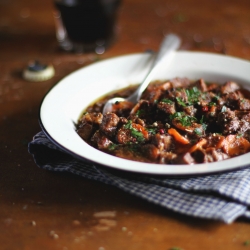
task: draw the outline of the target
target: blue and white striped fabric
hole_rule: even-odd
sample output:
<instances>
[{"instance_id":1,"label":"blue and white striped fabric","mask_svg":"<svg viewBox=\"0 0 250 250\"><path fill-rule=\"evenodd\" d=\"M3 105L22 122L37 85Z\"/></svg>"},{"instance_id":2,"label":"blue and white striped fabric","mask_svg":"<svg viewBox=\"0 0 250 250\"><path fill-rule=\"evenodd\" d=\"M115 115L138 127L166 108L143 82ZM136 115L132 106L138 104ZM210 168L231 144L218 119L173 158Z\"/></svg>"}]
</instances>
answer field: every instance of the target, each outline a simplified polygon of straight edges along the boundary
<instances>
[{"instance_id":1,"label":"blue and white striped fabric","mask_svg":"<svg viewBox=\"0 0 250 250\"><path fill-rule=\"evenodd\" d=\"M33 156L35 161L38 166L44 169L54 171L67 171L85 178L102 182L106 184L112 185L124 191L170 210L190 216L223 221L226 223L231 223L238 218L250 219L250 168L246 168L241 170L207 176L189 177L184 178L158 177L139 174L133 174L121 171L113 170L88 162L81 161L62 151L47 138L43 132L39 132L29 144L29 151Z\"/></svg>"}]
</instances>

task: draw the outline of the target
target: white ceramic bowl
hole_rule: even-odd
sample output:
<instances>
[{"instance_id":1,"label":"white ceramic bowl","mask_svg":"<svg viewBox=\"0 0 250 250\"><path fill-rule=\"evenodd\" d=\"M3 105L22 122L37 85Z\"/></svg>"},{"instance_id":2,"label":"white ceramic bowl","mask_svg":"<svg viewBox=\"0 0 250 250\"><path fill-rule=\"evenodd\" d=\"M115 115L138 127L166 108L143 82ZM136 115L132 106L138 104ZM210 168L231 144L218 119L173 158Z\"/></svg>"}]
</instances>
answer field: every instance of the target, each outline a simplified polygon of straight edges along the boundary
<instances>
[{"instance_id":1,"label":"white ceramic bowl","mask_svg":"<svg viewBox=\"0 0 250 250\"><path fill-rule=\"evenodd\" d=\"M119 158L100 151L90 146L81 139L75 131L74 123L76 123L81 113L90 103L109 92L133 84L139 83L146 74L151 62L151 54L131 54L117 57L95 63L74 72L67 76L51 89L42 102L40 112L40 122L43 130L51 140L66 151L81 159L86 159L105 166L117 169L135 172L151 174L172 175L184 175L205 174L236 169L247 166L250 162L250 153L230 159L218 162L192 165L164 165L138 162ZM176 77L186 77L193 80L203 78L207 81L214 81L220 83L230 80L237 81L244 87L250 89L250 62L236 58L214 54L179 51L172 54L171 63L167 63L161 67L155 75L153 80L164 80Z\"/></svg>"}]
</instances>

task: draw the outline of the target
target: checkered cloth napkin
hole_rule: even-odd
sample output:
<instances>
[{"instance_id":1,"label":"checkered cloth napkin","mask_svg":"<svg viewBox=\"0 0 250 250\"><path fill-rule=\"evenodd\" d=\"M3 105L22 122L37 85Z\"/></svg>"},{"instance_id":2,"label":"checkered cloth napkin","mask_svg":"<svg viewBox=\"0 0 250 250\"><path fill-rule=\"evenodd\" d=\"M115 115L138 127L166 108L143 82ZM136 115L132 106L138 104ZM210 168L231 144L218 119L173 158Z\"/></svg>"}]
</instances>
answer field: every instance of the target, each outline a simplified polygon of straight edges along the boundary
<instances>
[{"instance_id":1,"label":"checkered cloth napkin","mask_svg":"<svg viewBox=\"0 0 250 250\"><path fill-rule=\"evenodd\" d=\"M106 168L87 161L81 161L64 152L50 141L43 132L39 132L29 144L28 149L33 156L35 161L38 166L44 169L54 171L63 171L70 172L88 179L97 181L114 186L124 191L170 210L190 216L223 221L226 223L231 223L238 218L250 219L250 211L248 206L250 206L250 167L236 171L205 176L178 178L151 176L147 175L130 173Z\"/></svg>"}]
</instances>

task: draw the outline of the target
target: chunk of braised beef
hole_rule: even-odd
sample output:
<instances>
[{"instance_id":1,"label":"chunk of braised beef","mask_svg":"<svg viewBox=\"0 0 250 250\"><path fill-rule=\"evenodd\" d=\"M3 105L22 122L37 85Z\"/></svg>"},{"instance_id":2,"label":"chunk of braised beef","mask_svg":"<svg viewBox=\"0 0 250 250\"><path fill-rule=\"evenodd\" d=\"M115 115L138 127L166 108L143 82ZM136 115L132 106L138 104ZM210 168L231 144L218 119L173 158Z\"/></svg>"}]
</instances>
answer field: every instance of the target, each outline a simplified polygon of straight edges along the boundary
<instances>
[{"instance_id":1,"label":"chunk of braised beef","mask_svg":"<svg viewBox=\"0 0 250 250\"><path fill-rule=\"evenodd\" d=\"M170 135L162 134L156 133L158 134L153 135L151 139L151 143L156 146L159 150L164 151L162 150L166 150L166 151L170 149L173 142L172 137Z\"/></svg>"},{"instance_id":2,"label":"chunk of braised beef","mask_svg":"<svg viewBox=\"0 0 250 250\"><path fill-rule=\"evenodd\" d=\"M238 85L237 83L232 81L229 81L227 82L221 86L220 90L222 94L230 93L235 92L235 91L240 89L239 83Z\"/></svg>"},{"instance_id":3,"label":"chunk of braised beef","mask_svg":"<svg viewBox=\"0 0 250 250\"><path fill-rule=\"evenodd\" d=\"M243 114L241 119L249 123L250 123L250 111L245 111Z\"/></svg>"},{"instance_id":4,"label":"chunk of braised beef","mask_svg":"<svg viewBox=\"0 0 250 250\"><path fill-rule=\"evenodd\" d=\"M83 115L80 119L79 123L84 122L95 124L97 124L97 125L101 124L103 117L102 113L98 112L93 112L91 113L87 112L87 113Z\"/></svg>"},{"instance_id":5,"label":"chunk of braised beef","mask_svg":"<svg viewBox=\"0 0 250 250\"><path fill-rule=\"evenodd\" d=\"M169 100L169 101L167 100L166 102L164 99L158 103L157 106L158 109L168 114L172 114L176 113L175 102Z\"/></svg>"},{"instance_id":6,"label":"chunk of braised beef","mask_svg":"<svg viewBox=\"0 0 250 250\"><path fill-rule=\"evenodd\" d=\"M243 115L242 116L240 120L240 125L239 134L243 135L245 138L245 135L248 139L248 133L245 132L250 131L250 110L249 112Z\"/></svg>"},{"instance_id":7,"label":"chunk of braised beef","mask_svg":"<svg viewBox=\"0 0 250 250\"><path fill-rule=\"evenodd\" d=\"M173 79L169 82L171 83L173 88L179 88L184 87L184 88L188 86L190 84L190 80L187 78L180 78L178 77Z\"/></svg>"},{"instance_id":8,"label":"chunk of braised beef","mask_svg":"<svg viewBox=\"0 0 250 250\"><path fill-rule=\"evenodd\" d=\"M135 120L135 124L136 123L144 127L146 126L146 124L144 120L140 118L137 117Z\"/></svg>"},{"instance_id":9,"label":"chunk of braised beef","mask_svg":"<svg viewBox=\"0 0 250 250\"><path fill-rule=\"evenodd\" d=\"M190 164L195 164L196 162L193 156L188 152L182 154L178 154L178 156L177 157L173 159L173 163L176 164L187 164L192 165Z\"/></svg>"},{"instance_id":10,"label":"chunk of braised beef","mask_svg":"<svg viewBox=\"0 0 250 250\"><path fill-rule=\"evenodd\" d=\"M161 164L173 164L173 163L177 157L177 154L176 154L172 152L170 152L160 151L158 161Z\"/></svg>"},{"instance_id":11,"label":"chunk of braised beef","mask_svg":"<svg viewBox=\"0 0 250 250\"><path fill-rule=\"evenodd\" d=\"M157 161L156 160L159 156L160 152L159 147L158 149L155 145L151 144L146 144L142 146L142 151L145 156L146 154L148 158L153 161Z\"/></svg>"},{"instance_id":12,"label":"chunk of braised beef","mask_svg":"<svg viewBox=\"0 0 250 250\"><path fill-rule=\"evenodd\" d=\"M134 107L131 111L129 117L127 118L131 120L135 123L138 123L144 126L145 122L143 121L147 121L149 124L154 117L154 105L149 102L150 101L144 100L140 100ZM142 120L137 120L140 119Z\"/></svg>"},{"instance_id":13,"label":"chunk of braised beef","mask_svg":"<svg viewBox=\"0 0 250 250\"><path fill-rule=\"evenodd\" d=\"M132 142L135 142L135 140L133 136L131 135L131 131L129 129L121 128L120 128L117 133L116 138L117 142L121 144L128 144Z\"/></svg>"},{"instance_id":14,"label":"chunk of braised beef","mask_svg":"<svg viewBox=\"0 0 250 250\"><path fill-rule=\"evenodd\" d=\"M150 108L150 104L149 101L143 99L139 101L133 108L130 113L130 115L135 115L140 117L146 115L146 111Z\"/></svg>"},{"instance_id":15,"label":"chunk of braised beef","mask_svg":"<svg viewBox=\"0 0 250 250\"><path fill-rule=\"evenodd\" d=\"M207 162L206 154L204 150L200 149L197 150L192 153L191 154L194 159L195 162L198 163L203 163Z\"/></svg>"},{"instance_id":16,"label":"chunk of braised beef","mask_svg":"<svg viewBox=\"0 0 250 250\"><path fill-rule=\"evenodd\" d=\"M247 130L243 132L245 133L243 134L244 138L248 140L249 142L250 140L250 129Z\"/></svg>"},{"instance_id":17,"label":"chunk of braised beef","mask_svg":"<svg viewBox=\"0 0 250 250\"><path fill-rule=\"evenodd\" d=\"M124 117L120 117L119 123L120 125L127 124L128 123L128 119Z\"/></svg>"},{"instance_id":18,"label":"chunk of braised beef","mask_svg":"<svg viewBox=\"0 0 250 250\"><path fill-rule=\"evenodd\" d=\"M240 97L237 101L237 105L239 110L250 110L250 100L242 97L241 99Z\"/></svg>"},{"instance_id":19,"label":"chunk of braised beef","mask_svg":"<svg viewBox=\"0 0 250 250\"><path fill-rule=\"evenodd\" d=\"M229 158L228 155L227 155L221 151L220 150L216 150L214 147L210 147L205 150L205 162L214 162L224 160Z\"/></svg>"},{"instance_id":20,"label":"chunk of braised beef","mask_svg":"<svg viewBox=\"0 0 250 250\"><path fill-rule=\"evenodd\" d=\"M178 88L176 89L172 89L174 90L170 93L170 97L173 99L176 99L177 100L176 104L177 102L177 107L182 108L184 103L185 104L188 103L189 100L188 97L186 90L184 88L178 89Z\"/></svg>"},{"instance_id":21,"label":"chunk of braised beef","mask_svg":"<svg viewBox=\"0 0 250 250\"><path fill-rule=\"evenodd\" d=\"M115 135L118 123L119 123L120 119L115 113L108 113L103 116L102 123L100 125L100 131L101 131L105 134L110 137L113 137Z\"/></svg>"},{"instance_id":22,"label":"chunk of braised beef","mask_svg":"<svg viewBox=\"0 0 250 250\"><path fill-rule=\"evenodd\" d=\"M218 116L218 124L222 131L222 133L223 135L234 134L239 130L240 126L240 122L237 116L236 117L235 111L230 110L228 107L224 112L220 112Z\"/></svg>"},{"instance_id":23,"label":"chunk of braised beef","mask_svg":"<svg viewBox=\"0 0 250 250\"><path fill-rule=\"evenodd\" d=\"M207 146L208 148L212 147L221 148L222 146L223 141L225 137L220 134L213 133L209 133L211 134L208 134L206 138L207 140Z\"/></svg>"},{"instance_id":24,"label":"chunk of braised beef","mask_svg":"<svg viewBox=\"0 0 250 250\"><path fill-rule=\"evenodd\" d=\"M94 134L91 139L92 144L96 146L97 148L101 150L105 150L109 148L113 143L112 141L108 139L106 135L104 135L101 131L97 130Z\"/></svg>"},{"instance_id":25,"label":"chunk of braised beef","mask_svg":"<svg viewBox=\"0 0 250 250\"><path fill-rule=\"evenodd\" d=\"M241 92L236 90L235 92L231 92L222 96L222 97L224 100L224 104L228 107L233 110L239 109L239 99L242 99L243 97L241 93Z\"/></svg>"},{"instance_id":26,"label":"chunk of braised beef","mask_svg":"<svg viewBox=\"0 0 250 250\"><path fill-rule=\"evenodd\" d=\"M207 163L224 160L225 159L230 158L226 154L219 150L217 150L213 147L209 147L211 148L203 149L199 149L191 153L188 152L181 155L176 158L175 163L178 164L188 164Z\"/></svg>"},{"instance_id":27,"label":"chunk of braised beef","mask_svg":"<svg viewBox=\"0 0 250 250\"><path fill-rule=\"evenodd\" d=\"M92 123L82 122L83 123L79 124L77 130L76 130L79 136L84 140L88 140L91 136L93 132L93 125Z\"/></svg>"},{"instance_id":28,"label":"chunk of braised beef","mask_svg":"<svg viewBox=\"0 0 250 250\"><path fill-rule=\"evenodd\" d=\"M185 113L191 116L195 116L197 112L197 108L194 107L194 105L191 105L184 107L183 110Z\"/></svg>"},{"instance_id":29,"label":"chunk of braised beef","mask_svg":"<svg viewBox=\"0 0 250 250\"><path fill-rule=\"evenodd\" d=\"M218 88L218 84L216 83L207 83L207 91L212 92L216 92Z\"/></svg>"},{"instance_id":30,"label":"chunk of braised beef","mask_svg":"<svg viewBox=\"0 0 250 250\"><path fill-rule=\"evenodd\" d=\"M208 91L207 85L204 80L205 79L201 79L197 80L196 82L194 82L193 86L197 87L200 91L204 92Z\"/></svg>"},{"instance_id":31,"label":"chunk of braised beef","mask_svg":"<svg viewBox=\"0 0 250 250\"><path fill-rule=\"evenodd\" d=\"M117 132L116 138L119 144L127 144L132 143L136 144L140 143L144 143L144 142L149 140L149 134L146 128L141 125L140 124L131 122L131 119L127 124L123 125Z\"/></svg>"},{"instance_id":32,"label":"chunk of braised beef","mask_svg":"<svg viewBox=\"0 0 250 250\"><path fill-rule=\"evenodd\" d=\"M164 92L168 89L172 87L170 83L168 82L161 86L162 85L155 83L154 85L154 83L148 86L146 90L144 92L141 98L142 99L150 101L148 102L152 104L153 104L158 101Z\"/></svg>"},{"instance_id":33,"label":"chunk of braised beef","mask_svg":"<svg viewBox=\"0 0 250 250\"><path fill-rule=\"evenodd\" d=\"M103 116L102 113L98 112L96 112L90 113L88 112L82 116L79 121L77 125L77 129L76 130L78 134L82 139L87 140L89 139L97 128L99 124L101 124Z\"/></svg>"}]
</instances>

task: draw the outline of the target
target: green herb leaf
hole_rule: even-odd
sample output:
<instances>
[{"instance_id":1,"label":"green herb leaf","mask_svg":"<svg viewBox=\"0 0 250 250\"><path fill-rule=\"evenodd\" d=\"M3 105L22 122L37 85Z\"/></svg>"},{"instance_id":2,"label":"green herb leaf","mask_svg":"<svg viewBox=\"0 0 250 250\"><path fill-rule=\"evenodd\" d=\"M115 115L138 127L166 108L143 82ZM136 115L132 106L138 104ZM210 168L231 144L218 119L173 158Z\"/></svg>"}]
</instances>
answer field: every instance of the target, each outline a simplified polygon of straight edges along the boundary
<instances>
[{"instance_id":1,"label":"green herb leaf","mask_svg":"<svg viewBox=\"0 0 250 250\"><path fill-rule=\"evenodd\" d=\"M181 99L182 98L176 97L177 103L181 106L186 107L186 103Z\"/></svg>"},{"instance_id":2,"label":"green herb leaf","mask_svg":"<svg viewBox=\"0 0 250 250\"><path fill-rule=\"evenodd\" d=\"M221 98L220 97L219 95L215 95L212 99L215 101L217 101Z\"/></svg>"},{"instance_id":3,"label":"green herb leaf","mask_svg":"<svg viewBox=\"0 0 250 250\"><path fill-rule=\"evenodd\" d=\"M146 139L145 138L142 132L139 131L134 128L133 129L132 122L130 119L127 124L124 125L124 128L130 130L131 136L135 138L136 140L136 142L142 142Z\"/></svg>"},{"instance_id":4,"label":"green herb leaf","mask_svg":"<svg viewBox=\"0 0 250 250\"><path fill-rule=\"evenodd\" d=\"M159 128L147 128L147 131L151 134L153 135L157 133L158 129Z\"/></svg>"},{"instance_id":5,"label":"green herb leaf","mask_svg":"<svg viewBox=\"0 0 250 250\"><path fill-rule=\"evenodd\" d=\"M236 136L237 139L241 138L242 136L243 138L243 134L242 133L238 133Z\"/></svg>"},{"instance_id":6,"label":"green herb leaf","mask_svg":"<svg viewBox=\"0 0 250 250\"><path fill-rule=\"evenodd\" d=\"M198 102L198 98L200 97L201 93L197 87L193 87L190 89L186 89L185 91L187 95L188 99L189 102L192 103Z\"/></svg>"},{"instance_id":7,"label":"green herb leaf","mask_svg":"<svg viewBox=\"0 0 250 250\"><path fill-rule=\"evenodd\" d=\"M129 122L125 124L124 127L126 129L132 129L132 121L130 120L127 121Z\"/></svg>"},{"instance_id":8,"label":"green herb leaf","mask_svg":"<svg viewBox=\"0 0 250 250\"><path fill-rule=\"evenodd\" d=\"M214 102L209 102L208 106L209 104L210 108L212 106L216 106L216 103Z\"/></svg>"},{"instance_id":9,"label":"green herb leaf","mask_svg":"<svg viewBox=\"0 0 250 250\"><path fill-rule=\"evenodd\" d=\"M191 126L193 122L195 122L198 120L195 117L187 115L183 112L176 112L176 113L170 116L170 118L171 120L176 119L184 126L187 127L187 126Z\"/></svg>"},{"instance_id":10,"label":"green herb leaf","mask_svg":"<svg viewBox=\"0 0 250 250\"><path fill-rule=\"evenodd\" d=\"M165 98L164 98L160 101L168 104L173 104L174 102L172 100Z\"/></svg>"},{"instance_id":11,"label":"green herb leaf","mask_svg":"<svg viewBox=\"0 0 250 250\"><path fill-rule=\"evenodd\" d=\"M113 143L108 146L108 150L113 151L117 148L118 145L117 145Z\"/></svg>"},{"instance_id":12,"label":"green herb leaf","mask_svg":"<svg viewBox=\"0 0 250 250\"><path fill-rule=\"evenodd\" d=\"M204 123L202 123L202 127L204 131L206 130L208 125Z\"/></svg>"},{"instance_id":13,"label":"green herb leaf","mask_svg":"<svg viewBox=\"0 0 250 250\"><path fill-rule=\"evenodd\" d=\"M203 134L203 130L200 128L195 128L194 131L194 133L200 136Z\"/></svg>"},{"instance_id":14,"label":"green herb leaf","mask_svg":"<svg viewBox=\"0 0 250 250\"><path fill-rule=\"evenodd\" d=\"M143 142L145 140L144 136L141 132L136 130L137 129L131 129L131 133L132 137L136 138L137 142Z\"/></svg>"},{"instance_id":15,"label":"green herb leaf","mask_svg":"<svg viewBox=\"0 0 250 250\"><path fill-rule=\"evenodd\" d=\"M145 114L145 110L138 110L136 113L137 116L140 116Z\"/></svg>"}]
</instances>

